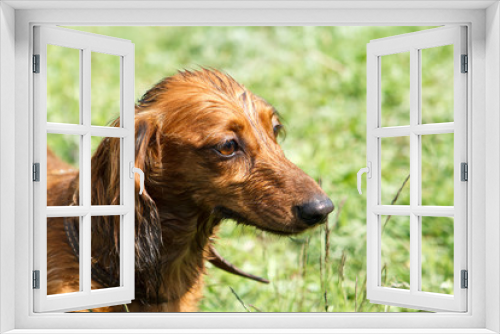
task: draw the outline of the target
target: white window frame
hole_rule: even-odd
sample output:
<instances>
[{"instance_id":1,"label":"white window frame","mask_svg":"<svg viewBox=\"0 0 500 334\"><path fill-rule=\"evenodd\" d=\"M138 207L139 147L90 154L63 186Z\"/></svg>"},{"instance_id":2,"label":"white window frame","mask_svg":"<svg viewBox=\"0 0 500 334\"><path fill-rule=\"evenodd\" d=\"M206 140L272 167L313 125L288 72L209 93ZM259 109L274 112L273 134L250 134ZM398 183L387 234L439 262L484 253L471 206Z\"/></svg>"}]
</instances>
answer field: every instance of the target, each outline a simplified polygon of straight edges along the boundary
<instances>
[{"instance_id":1,"label":"white window frame","mask_svg":"<svg viewBox=\"0 0 500 334\"><path fill-rule=\"evenodd\" d=\"M350 327L349 333L416 333L410 328L418 328L420 333L491 333L500 332L500 260L500 208L500 193L500 115L500 99L497 93L500 89L500 13L497 1L400 1L396 3L391 1L314 1L224 2L225 10L218 1L197 2L99 1L56 2L52 1L5 1L0 4L0 109L0 332L25 333L43 333L42 329L67 333L76 332L70 328L87 328L89 333L103 333L115 329L127 329L127 333L143 332L147 328L165 329L157 332L171 333L182 332L174 328L191 328L191 333L212 332L238 332L238 328L253 328L252 332L325 333L345 332ZM32 26L36 24L73 25L410 25L415 26L453 24L463 24L469 27L470 59L468 132L470 157L468 218L469 222L468 266L469 270L468 313L404 314L362 314L350 313L328 314L132 314L33 314L31 277L32 263L29 256L32 243L32 219L31 204L32 183L30 178L32 149L32 108L28 97L32 94L30 68L31 60ZM117 8L120 4L130 9Z\"/></svg>"}]
</instances>

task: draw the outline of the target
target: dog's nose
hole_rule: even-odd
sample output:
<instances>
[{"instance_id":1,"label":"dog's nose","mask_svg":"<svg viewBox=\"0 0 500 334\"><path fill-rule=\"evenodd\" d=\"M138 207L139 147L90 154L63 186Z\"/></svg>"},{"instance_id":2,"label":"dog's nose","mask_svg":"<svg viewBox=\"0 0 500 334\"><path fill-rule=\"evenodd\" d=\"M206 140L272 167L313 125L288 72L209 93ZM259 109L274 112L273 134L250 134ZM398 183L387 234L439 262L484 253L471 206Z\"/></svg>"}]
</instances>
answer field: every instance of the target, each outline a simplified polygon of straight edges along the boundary
<instances>
[{"instance_id":1,"label":"dog's nose","mask_svg":"<svg viewBox=\"0 0 500 334\"><path fill-rule=\"evenodd\" d=\"M298 215L300 219L308 225L313 226L319 223L324 221L328 214L333 211L334 207L333 203L328 197L322 196L321 197L317 196L302 205L297 207L298 211Z\"/></svg>"}]
</instances>

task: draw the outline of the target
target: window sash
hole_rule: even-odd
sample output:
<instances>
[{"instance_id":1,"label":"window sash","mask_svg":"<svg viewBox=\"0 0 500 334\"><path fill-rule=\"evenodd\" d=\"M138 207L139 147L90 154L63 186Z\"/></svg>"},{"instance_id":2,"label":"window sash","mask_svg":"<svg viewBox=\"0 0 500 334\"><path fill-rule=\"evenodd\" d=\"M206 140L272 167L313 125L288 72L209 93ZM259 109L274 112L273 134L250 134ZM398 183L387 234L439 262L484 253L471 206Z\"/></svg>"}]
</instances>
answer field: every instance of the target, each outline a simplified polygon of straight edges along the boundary
<instances>
[{"instance_id":1,"label":"window sash","mask_svg":"<svg viewBox=\"0 0 500 334\"><path fill-rule=\"evenodd\" d=\"M40 73L34 74L34 161L40 163L40 182L34 183L34 270L40 270L40 289L34 289L34 312L70 311L125 303L129 303L134 297L134 250L135 188L134 179L129 176L129 163L135 161L134 95L134 45L129 41L94 34L84 33L68 29L39 26L35 27L34 46L34 54L40 54ZM80 124L47 123L47 95L47 48L49 44L80 50ZM47 220L51 217L80 217L80 252L79 256L80 276L80 292L53 295L47 295ZM58 206L47 207L47 154L47 133L80 135L80 206ZM120 127L116 128L91 125L91 99L90 90L91 52L105 53L119 56L121 60L120 75L121 88L120 99ZM91 290L91 216L120 215L120 287ZM120 178L121 205L111 205L95 206L91 205L91 136L97 136L121 138L120 163Z\"/></svg>"},{"instance_id":2,"label":"window sash","mask_svg":"<svg viewBox=\"0 0 500 334\"><path fill-rule=\"evenodd\" d=\"M467 54L466 41L466 28L455 26L434 29L371 41L367 47L367 160L372 166L372 178L367 180L367 297L371 302L433 311L458 311L463 312L467 310L467 289L461 289L461 269L467 269L467 183L460 180L460 164L467 161L466 125L467 91L467 76L461 73L461 54ZM420 77L421 73L420 50L454 44L454 123L420 124ZM421 278L421 238L420 221L422 216L441 216L454 218L454 295L447 295L420 291ZM421 206L419 201L421 176L421 152L420 136L426 134L454 133L454 207ZM381 127L380 69L382 56L409 51L410 55L410 122L409 126ZM381 223L380 218L382 214L410 216L410 290L382 287L380 283L381 277ZM410 206L380 205L381 183L381 160L380 137L410 136Z\"/></svg>"}]
</instances>

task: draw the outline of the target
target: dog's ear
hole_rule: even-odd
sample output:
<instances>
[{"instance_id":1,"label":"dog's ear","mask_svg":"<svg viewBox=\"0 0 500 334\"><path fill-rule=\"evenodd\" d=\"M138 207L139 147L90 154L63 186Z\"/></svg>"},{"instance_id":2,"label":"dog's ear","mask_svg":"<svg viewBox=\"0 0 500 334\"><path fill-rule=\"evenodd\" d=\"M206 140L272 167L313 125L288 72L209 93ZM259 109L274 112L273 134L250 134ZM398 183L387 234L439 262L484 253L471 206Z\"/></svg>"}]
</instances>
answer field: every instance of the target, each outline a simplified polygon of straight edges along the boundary
<instances>
[{"instance_id":1,"label":"dog's ear","mask_svg":"<svg viewBox=\"0 0 500 334\"><path fill-rule=\"evenodd\" d=\"M162 244L161 225L158 208L147 189L151 190L151 176L157 171L158 163L161 159L155 123L143 114L136 114L135 130L136 134L135 149L135 166L141 169L145 175L145 188L141 196L139 193L140 186L138 174L135 179L135 242L136 270L141 271L142 275L136 275L136 283L143 287L146 292L146 298L153 301L157 298L161 279L158 268L160 261L160 249ZM120 139L107 137L102 140L92 158L91 167L92 188L91 205L120 205ZM119 278L119 265L120 223L119 217L92 217L92 228L93 258L100 259L102 265L113 274L114 278ZM119 126L119 118L113 122L110 126ZM78 198L78 186L74 194Z\"/></svg>"},{"instance_id":2,"label":"dog's ear","mask_svg":"<svg viewBox=\"0 0 500 334\"><path fill-rule=\"evenodd\" d=\"M154 299L157 295L161 279L158 268L160 264L160 251L162 244L162 239L160 215L156 204L151 196L152 178L161 160L158 138L158 132L154 122L144 114L138 113L135 118L135 130L136 134L135 155L135 167L139 168L145 173L145 186L142 195L139 195L140 184L138 175L136 175L135 182L135 235L136 269L144 274L136 276L147 278L147 282L136 282L141 285L145 285L146 290L149 297Z\"/></svg>"},{"instance_id":3,"label":"dog's ear","mask_svg":"<svg viewBox=\"0 0 500 334\"><path fill-rule=\"evenodd\" d=\"M120 139L107 137L102 140L91 159L91 205L120 205ZM120 228L120 216L93 216L91 220L92 242L91 256L98 264L100 270L93 267L92 271L93 277L99 278L102 284L112 286L118 286L119 280ZM76 204L77 202L79 190L77 185L74 195ZM103 269L106 275L101 274Z\"/></svg>"}]
</instances>

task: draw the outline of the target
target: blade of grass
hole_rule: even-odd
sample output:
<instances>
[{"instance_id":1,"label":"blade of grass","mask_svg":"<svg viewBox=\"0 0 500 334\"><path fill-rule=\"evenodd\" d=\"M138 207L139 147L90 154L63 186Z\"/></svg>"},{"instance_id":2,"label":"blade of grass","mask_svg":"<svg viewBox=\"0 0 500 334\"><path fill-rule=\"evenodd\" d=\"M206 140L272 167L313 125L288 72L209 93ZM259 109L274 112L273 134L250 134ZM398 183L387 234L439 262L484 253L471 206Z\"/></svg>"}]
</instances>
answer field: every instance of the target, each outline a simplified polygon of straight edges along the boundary
<instances>
[{"instance_id":1,"label":"blade of grass","mask_svg":"<svg viewBox=\"0 0 500 334\"><path fill-rule=\"evenodd\" d=\"M329 308L328 299L328 293L327 274L329 258L329 254L330 242L329 244L330 229L328 226L328 222L324 225L325 235L325 244L324 249L325 247L324 264L324 283L323 281L324 289L324 296L325 308L325 312L328 312L328 306Z\"/></svg>"},{"instance_id":2,"label":"blade of grass","mask_svg":"<svg viewBox=\"0 0 500 334\"><path fill-rule=\"evenodd\" d=\"M328 220L324 226L325 236L325 260L324 258L325 266L326 266L329 261L328 262L329 258L330 240L330 228L328 222Z\"/></svg>"},{"instance_id":3,"label":"blade of grass","mask_svg":"<svg viewBox=\"0 0 500 334\"><path fill-rule=\"evenodd\" d=\"M235 296L240 303L247 312L251 312L250 311L246 306L244 302L242 300L234 290L232 287L229 287L234 296Z\"/></svg>"},{"instance_id":4,"label":"blade of grass","mask_svg":"<svg viewBox=\"0 0 500 334\"><path fill-rule=\"evenodd\" d=\"M344 279L344 269L346 258L345 253L345 249L344 251L343 249L342 254L338 268L338 283L341 283Z\"/></svg>"},{"instance_id":5,"label":"blade of grass","mask_svg":"<svg viewBox=\"0 0 500 334\"><path fill-rule=\"evenodd\" d=\"M356 276L355 285L355 312L358 312L357 303L358 296L357 295L358 280L358 276Z\"/></svg>"},{"instance_id":6,"label":"blade of grass","mask_svg":"<svg viewBox=\"0 0 500 334\"><path fill-rule=\"evenodd\" d=\"M362 299L362 300L359 307L358 312L363 312L363 308L367 300L367 292L366 287L367 281L367 277L365 276L361 290L362 292L363 290Z\"/></svg>"},{"instance_id":7,"label":"blade of grass","mask_svg":"<svg viewBox=\"0 0 500 334\"><path fill-rule=\"evenodd\" d=\"M347 300L347 296L346 292L344 288L344 270L346 259L346 255L345 250L343 250L340 262L338 268L338 287L339 289L342 293L344 301L344 307L346 306Z\"/></svg>"},{"instance_id":8,"label":"blade of grass","mask_svg":"<svg viewBox=\"0 0 500 334\"><path fill-rule=\"evenodd\" d=\"M344 197L341 201L338 206L334 223L332 227L333 230L335 230L338 228L339 224L340 216L342 212L342 210L344 206L347 199L347 197Z\"/></svg>"},{"instance_id":9,"label":"blade of grass","mask_svg":"<svg viewBox=\"0 0 500 334\"><path fill-rule=\"evenodd\" d=\"M326 293L326 283L324 277L323 258L321 251L320 251L319 255L320 275L320 284L321 290L325 291L323 294L324 304L325 312L327 312L328 307L328 303ZM320 237L321 235L321 230L323 229L320 229Z\"/></svg>"},{"instance_id":10,"label":"blade of grass","mask_svg":"<svg viewBox=\"0 0 500 334\"><path fill-rule=\"evenodd\" d=\"M262 310L251 304L248 304L248 306L252 308L258 312L264 312Z\"/></svg>"}]
</instances>

